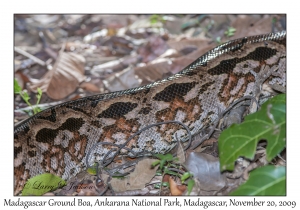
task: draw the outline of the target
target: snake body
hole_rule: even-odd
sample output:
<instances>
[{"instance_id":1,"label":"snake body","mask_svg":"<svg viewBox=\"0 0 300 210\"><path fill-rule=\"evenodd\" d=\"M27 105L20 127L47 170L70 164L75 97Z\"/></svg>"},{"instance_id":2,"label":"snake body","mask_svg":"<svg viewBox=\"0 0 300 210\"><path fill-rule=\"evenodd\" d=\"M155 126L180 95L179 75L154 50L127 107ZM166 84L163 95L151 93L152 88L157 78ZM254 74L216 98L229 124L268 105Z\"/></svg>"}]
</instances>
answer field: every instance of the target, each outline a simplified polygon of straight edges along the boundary
<instances>
[{"instance_id":1,"label":"snake body","mask_svg":"<svg viewBox=\"0 0 300 210\"><path fill-rule=\"evenodd\" d=\"M227 42L213 49L202 56L178 73L166 79L144 86L127 90L87 97L81 99L60 104L37 114L15 126L14 135L14 191L16 195L20 193L28 179L36 175L48 172L58 175L67 180L76 175L84 167L86 155L97 142L110 142L116 144L122 144L131 136L140 130L152 124L168 121L179 121L188 127L192 135L196 134L203 128L208 126L218 118L218 112L223 111L232 103L244 96L256 96L258 87L262 96L270 94L273 90L274 85L286 87L286 31L259 36L247 37ZM147 151L158 153L163 153L175 145L177 139L186 136L186 130L178 124L163 124L159 126L154 126L131 139L126 146L136 152ZM111 145L104 145L97 148L97 153L102 157L111 149Z\"/></svg>"}]
</instances>

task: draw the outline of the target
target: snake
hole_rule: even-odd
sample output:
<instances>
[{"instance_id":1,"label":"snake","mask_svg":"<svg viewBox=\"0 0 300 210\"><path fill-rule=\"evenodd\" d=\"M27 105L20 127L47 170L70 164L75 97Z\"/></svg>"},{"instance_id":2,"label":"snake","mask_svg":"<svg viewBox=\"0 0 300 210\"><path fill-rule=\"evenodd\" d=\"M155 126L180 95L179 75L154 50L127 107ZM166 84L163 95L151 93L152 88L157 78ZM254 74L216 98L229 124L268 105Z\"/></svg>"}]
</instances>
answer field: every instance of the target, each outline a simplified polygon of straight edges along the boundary
<instances>
[{"instance_id":1,"label":"snake","mask_svg":"<svg viewBox=\"0 0 300 210\"><path fill-rule=\"evenodd\" d=\"M18 196L29 178L45 173L54 174L68 180L80 172L85 165L85 160L89 151L94 148L100 160L114 147L110 144L122 145L130 137L147 126L168 121L176 121L185 125L193 136L199 133L202 129L211 125L218 117L218 113L227 109L231 104L245 96L249 96L258 98L278 93L278 87L286 88L286 31L247 37L229 41L214 48L197 59L178 73L166 78L147 85L126 90L96 95L62 103L49 108L21 122L14 127L14 194ZM135 136L125 144L130 150L121 150L123 155L134 152L149 151L155 153L164 153L174 146L178 140L186 138L187 132L185 128L177 123L169 123L151 127ZM110 143L100 145L93 147L100 142ZM93 158L87 160L92 162Z\"/></svg>"}]
</instances>

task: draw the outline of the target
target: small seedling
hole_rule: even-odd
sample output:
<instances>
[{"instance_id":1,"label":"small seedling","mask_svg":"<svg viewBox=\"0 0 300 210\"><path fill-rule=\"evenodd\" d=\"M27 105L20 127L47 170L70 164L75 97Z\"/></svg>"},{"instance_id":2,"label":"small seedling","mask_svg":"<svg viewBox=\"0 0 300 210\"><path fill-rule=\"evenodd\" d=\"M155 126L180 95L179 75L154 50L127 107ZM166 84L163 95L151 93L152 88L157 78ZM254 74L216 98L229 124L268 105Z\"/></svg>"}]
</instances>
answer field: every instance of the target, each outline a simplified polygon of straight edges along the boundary
<instances>
[{"instance_id":1,"label":"small seedling","mask_svg":"<svg viewBox=\"0 0 300 210\"><path fill-rule=\"evenodd\" d=\"M160 22L160 23L164 24L166 21L162 15L161 15L153 14L155 15L151 15L150 18L150 22L151 24L155 24Z\"/></svg>"},{"instance_id":2,"label":"small seedling","mask_svg":"<svg viewBox=\"0 0 300 210\"><path fill-rule=\"evenodd\" d=\"M228 27L227 32L226 30L224 34L228 37L234 36L234 34L236 31L236 29L232 27Z\"/></svg>"},{"instance_id":3,"label":"small seedling","mask_svg":"<svg viewBox=\"0 0 300 210\"><path fill-rule=\"evenodd\" d=\"M36 114L42 110L37 106L39 104L42 94L42 90L39 88L37 88L37 93L36 97L37 99L36 106L33 107L31 103L29 102L30 98L27 92L21 88L16 79L14 79L14 92L15 94L19 94L26 103L26 104L32 108L34 114Z\"/></svg>"},{"instance_id":4,"label":"small seedling","mask_svg":"<svg viewBox=\"0 0 300 210\"><path fill-rule=\"evenodd\" d=\"M172 154L164 154L166 155L160 154L156 154L155 157L156 157L160 160L155 161L150 165L153 167L154 167L159 164L158 174L164 177L165 174L173 175L174 176L179 177L182 183L186 183L187 185L188 191L188 195L189 195L195 183L193 179L192 180L193 175L189 172L182 173L180 169L182 168L182 165L175 161L178 161L178 158L173 156ZM162 185L159 185L161 189L161 186L167 186L163 183ZM173 168L173 170L170 169ZM187 184L186 182L187 180Z\"/></svg>"}]
</instances>

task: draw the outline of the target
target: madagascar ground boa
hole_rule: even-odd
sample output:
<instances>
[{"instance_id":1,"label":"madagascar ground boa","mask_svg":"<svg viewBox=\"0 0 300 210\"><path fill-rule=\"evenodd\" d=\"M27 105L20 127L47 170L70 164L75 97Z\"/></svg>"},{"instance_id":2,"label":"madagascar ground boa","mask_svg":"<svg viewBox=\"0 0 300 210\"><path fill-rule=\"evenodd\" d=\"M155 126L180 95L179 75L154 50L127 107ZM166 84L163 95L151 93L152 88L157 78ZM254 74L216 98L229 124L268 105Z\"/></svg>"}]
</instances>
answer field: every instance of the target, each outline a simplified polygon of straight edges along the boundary
<instances>
[{"instance_id":1,"label":"madagascar ground boa","mask_svg":"<svg viewBox=\"0 0 300 210\"><path fill-rule=\"evenodd\" d=\"M244 96L257 94L268 95L274 86L286 87L286 31L266 35L247 37L229 42L215 48L199 58L179 73L169 78L145 86L122 91L88 97L54 106L22 122L15 127L14 136L14 193L19 194L27 180L35 175L47 172L52 173L67 179L77 174L85 163L85 157L94 144L101 141L112 142L118 144L124 143L130 136L146 126L154 123L175 120L184 123L190 130L192 134L196 134L200 129L209 125L218 117L218 111L223 111L234 101ZM162 153L176 143L175 133L180 138L187 134L181 125L173 124L165 124L158 127L153 127L132 139L126 146L136 151L141 151L145 150ZM107 145L97 149L98 153L103 156L112 146Z\"/></svg>"}]
</instances>

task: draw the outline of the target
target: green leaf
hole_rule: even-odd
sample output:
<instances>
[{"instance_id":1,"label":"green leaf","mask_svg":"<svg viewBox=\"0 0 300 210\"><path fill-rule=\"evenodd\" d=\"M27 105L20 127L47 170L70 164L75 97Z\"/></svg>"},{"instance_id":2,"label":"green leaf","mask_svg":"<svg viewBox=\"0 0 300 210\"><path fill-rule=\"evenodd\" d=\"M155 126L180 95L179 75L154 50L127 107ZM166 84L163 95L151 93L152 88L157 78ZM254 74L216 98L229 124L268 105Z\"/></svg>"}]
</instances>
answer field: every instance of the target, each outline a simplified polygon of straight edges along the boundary
<instances>
[{"instance_id":1,"label":"green leaf","mask_svg":"<svg viewBox=\"0 0 300 210\"><path fill-rule=\"evenodd\" d=\"M154 161L151 165L151 167L154 167L160 163L160 160L158 160Z\"/></svg>"},{"instance_id":2,"label":"green leaf","mask_svg":"<svg viewBox=\"0 0 300 210\"><path fill-rule=\"evenodd\" d=\"M160 169L163 169L163 167L166 163L168 161L172 161L173 159L173 158L172 154L168 154L170 153L164 155L162 154L155 154L154 156L158 158L159 160L160 158Z\"/></svg>"},{"instance_id":3,"label":"green leaf","mask_svg":"<svg viewBox=\"0 0 300 210\"><path fill-rule=\"evenodd\" d=\"M231 195L250 195L254 196L259 195L267 196L282 195L286 195L286 168L282 166L278 167L272 166L273 165L269 165L256 169L252 172L250 174L249 180L238 188L238 189L231 193Z\"/></svg>"},{"instance_id":4,"label":"green leaf","mask_svg":"<svg viewBox=\"0 0 300 210\"><path fill-rule=\"evenodd\" d=\"M183 182L191 176L191 173L189 172L185 172L181 177L181 181Z\"/></svg>"},{"instance_id":5,"label":"green leaf","mask_svg":"<svg viewBox=\"0 0 300 210\"><path fill-rule=\"evenodd\" d=\"M170 187L170 186L169 182L163 182L162 185L164 187Z\"/></svg>"},{"instance_id":6,"label":"green leaf","mask_svg":"<svg viewBox=\"0 0 300 210\"><path fill-rule=\"evenodd\" d=\"M160 163L160 168L159 166L160 170L162 170L166 162L166 160L161 160Z\"/></svg>"},{"instance_id":7,"label":"green leaf","mask_svg":"<svg viewBox=\"0 0 300 210\"><path fill-rule=\"evenodd\" d=\"M164 155L162 154L155 154L156 157L161 160L169 161L173 160L173 158L172 154L169 153Z\"/></svg>"},{"instance_id":8,"label":"green leaf","mask_svg":"<svg viewBox=\"0 0 300 210\"><path fill-rule=\"evenodd\" d=\"M165 166L164 173L167 174L177 176L179 176L179 174L173 171L168 170L167 166L166 168Z\"/></svg>"},{"instance_id":9,"label":"green leaf","mask_svg":"<svg viewBox=\"0 0 300 210\"><path fill-rule=\"evenodd\" d=\"M21 95L24 101L28 104L31 104L29 102L30 98L27 92L23 91L23 94Z\"/></svg>"},{"instance_id":10,"label":"green leaf","mask_svg":"<svg viewBox=\"0 0 300 210\"><path fill-rule=\"evenodd\" d=\"M14 93L16 94L20 93L22 89L21 88L16 79L14 79Z\"/></svg>"},{"instance_id":11,"label":"green leaf","mask_svg":"<svg viewBox=\"0 0 300 210\"><path fill-rule=\"evenodd\" d=\"M267 140L266 155L267 160L270 161L285 148L286 142L286 94L280 94L264 103L258 112L246 116L245 121L239 125L235 124L221 133L219 140L220 162L221 170L233 170L235 161L238 157L243 156L249 159L253 159L254 157L258 141L263 139Z\"/></svg>"},{"instance_id":12,"label":"green leaf","mask_svg":"<svg viewBox=\"0 0 300 210\"><path fill-rule=\"evenodd\" d=\"M154 185L155 190L156 189L160 189L161 184L159 183L158 183Z\"/></svg>"},{"instance_id":13,"label":"green leaf","mask_svg":"<svg viewBox=\"0 0 300 210\"><path fill-rule=\"evenodd\" d=\"M188 182L187 186L188 192L188 194L189 196L195 184L195 181L192 179L191 178Z\"/></svg>"},{"instance_id":14,"label":"green leaf","mask_svg":"<svg viewBox=\"0 0 300 210\"><path fill-rule=\"evenodd\" d=\"M40 97L42 94L42 90L39 88L37 88L37 92Z\"/></svg>"},{"instance_id":15,"label":"green leaf","mask_svg":"<svg viewBox=\"0 0 300 210\"><path fill-rule=\"evenodd\" d=\"M41 112L41 108L37 106L33 108L34 114L36 114L40 112Z\"/></svg>"},{"instance_id":16,"label":"green leaf","mask_svg":"<svg viewBox=\"0 0 300 210\"><path fill-rule=\"evenodd\" d=\"M228 27L227 31L225 31L225 35L228 37L229 37L233 36L236 30L236 29L232 27Z\"/></svg>"},{"instance_id":17,"label":"green leaf","mask_svg":"<svg viewBox=\"0 0 300 210\"><path fill-rule=\"evenodd\" d=\"M89 167L88 169L87 167L87 172L92 175L96 175L97 174L97 170L96 167Z\"/></svg>"},{"instance_id":18,"label":"green leaf","mask_svg":"<svg viewBox=\"0 0 300 210\"><path fill-rule=\"evenodd\" d=\"M46 193L47 192L55 190L58 188L60 188L66 185L66 182L61 178L55 175L49 173L45 173L40 175L35 176L27 181L22 191L22 195L42 195Z\"/></svg>"},{"instance_id":19,"label":"green leaf","mask_svg":"<svg viewBox=\"0 0 300 210\"><path fill-rule=\"evenodd\" d=\"M37 93L36 98L37 96L37 101L36 105L38 105L42 96L42 90L39 88L37 88Z\"/></svg>"}]
</instances>

